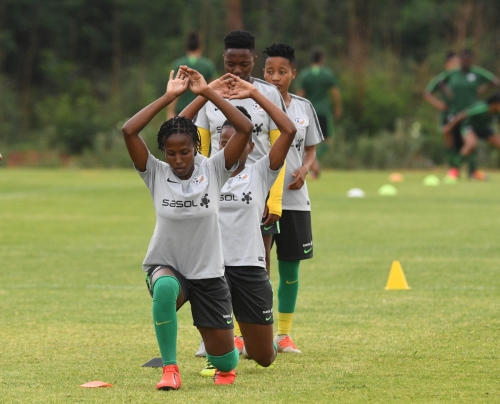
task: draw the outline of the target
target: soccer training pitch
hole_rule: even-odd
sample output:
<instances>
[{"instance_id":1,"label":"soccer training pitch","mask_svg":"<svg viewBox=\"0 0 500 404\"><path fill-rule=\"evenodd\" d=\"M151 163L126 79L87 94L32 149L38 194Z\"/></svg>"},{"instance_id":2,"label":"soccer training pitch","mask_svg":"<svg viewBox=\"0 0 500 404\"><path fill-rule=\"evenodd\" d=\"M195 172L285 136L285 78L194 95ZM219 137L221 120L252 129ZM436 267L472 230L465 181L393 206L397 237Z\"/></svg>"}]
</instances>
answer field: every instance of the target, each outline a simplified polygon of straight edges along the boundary
<instances>
[{"instance_id":1,"label":"soccer training pitch","mask_svg":"<svg viewBox=\"0 0 500 404\"><path fill-rule=\"evenodd\" d=\"M183 385L179 391L163 392L154 390L162 370L140 367L144 362L159 355L151 319L151 303L140 268L154 227L154 212L148 190L133 170L102 171L1 169L0 176L0 403L9 403L292 403L367 403L500 402L500 173L494 173L488 183L462 181L456 185L422 186L426 172L404 172L404 182L396 184L398 196L377 196L377 188L388 182L389 172L323 172L319 180L308 182L313 208L314 258L301 264L299 297L291 335L303 355L279 354L274 369L258 370L252 361L240 360L234 386L214 386L212 380L198 376L205 362L194 356L200 337L192 325L189 306L179 311L178 359ZM384 291L391 263L400 260L411 291ZM114 384L109 388L85 389L78 386L94 379ZM364 199L348 199L345 192L357 186L367 192ZM277 291L277 265L273 257L272 282ZM196 255L197 245L188 246Z\"/></svg>"}]
</instances>

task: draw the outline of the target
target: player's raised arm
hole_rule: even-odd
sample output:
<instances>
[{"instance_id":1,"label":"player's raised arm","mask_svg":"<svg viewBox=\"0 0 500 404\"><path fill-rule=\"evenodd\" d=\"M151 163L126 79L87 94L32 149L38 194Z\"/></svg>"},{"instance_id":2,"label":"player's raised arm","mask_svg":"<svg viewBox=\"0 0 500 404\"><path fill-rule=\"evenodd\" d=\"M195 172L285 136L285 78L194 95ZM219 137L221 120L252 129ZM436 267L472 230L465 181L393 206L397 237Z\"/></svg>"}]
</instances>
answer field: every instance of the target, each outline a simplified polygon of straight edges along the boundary
<instances>
[{"instance_id":1,"label":"player's raised arm","mask_svg":"<svg viewBox=\"0 0 500 404\"><path fill-rule=\"evenodd\" d=\"M238 99L251 98L257 102L268 114L275 123L281 134L278 138L269 152L270 166L271 170L278 170L284 163L291 144L296 133L296 128L294 124L289 118L285 112L262 94L257 88L247 81L243 80L233 75L234 83L231 90L231 99Z\"/></svg>"},{"instance_id":2,"label":"player's raised arm","mask_svg":"<svg viewBox=\"0 0 500 404\"><path fill-rule=\"evenodd\" d=\"M224 99L220 94L229 94L229 88L234 85L234 76L230 75L225 75L220 79L212 82L210 87L201 74L193 69L187 68L183 70L190 76L189 87L194 94L201 95L214 104L234 126L235 133L228 142L224 149L224 155L226 163L226 169L230 169L238 160L245 148L252 133L253 127L252 122L235 107ZM217 91L213 90L215 86Z\"/></svg>"},{"instance_id":3,"label":"player's raised arm","mask_svg":"<svg viewBox=\"0 0 500 404\"><path fill-rule=\"evenodd\" d=\"M175 77L172 69L165 94L138 112L123 125L122 131L129 154L136 168L141 171L145 171L148 158L148 150L146 145L138 133L162 110L180 95L187 90L189 82L189 76L179 70Z\"/></svg>"}]
</instances>

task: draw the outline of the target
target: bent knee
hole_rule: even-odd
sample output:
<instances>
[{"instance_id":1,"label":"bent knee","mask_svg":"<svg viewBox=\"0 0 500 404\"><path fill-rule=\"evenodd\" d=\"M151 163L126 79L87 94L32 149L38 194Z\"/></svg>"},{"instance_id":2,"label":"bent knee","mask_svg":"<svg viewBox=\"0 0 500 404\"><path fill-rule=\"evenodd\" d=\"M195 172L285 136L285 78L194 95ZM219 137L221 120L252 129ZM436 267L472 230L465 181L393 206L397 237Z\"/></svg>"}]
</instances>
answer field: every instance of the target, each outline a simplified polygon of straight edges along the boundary
<instances>
[{"instance_id":1,"label":"bent knee","mask_svg":"<svg viewBox=\"0 0 500 404\"><path fill-rule=\"evenodd\" d=\"M156 280L153 286L153 300L169 301L173 300L175 303L180 292L180 286L179 282L175 277L171 276L162 276Z\"/></svg>"}]
</instances>

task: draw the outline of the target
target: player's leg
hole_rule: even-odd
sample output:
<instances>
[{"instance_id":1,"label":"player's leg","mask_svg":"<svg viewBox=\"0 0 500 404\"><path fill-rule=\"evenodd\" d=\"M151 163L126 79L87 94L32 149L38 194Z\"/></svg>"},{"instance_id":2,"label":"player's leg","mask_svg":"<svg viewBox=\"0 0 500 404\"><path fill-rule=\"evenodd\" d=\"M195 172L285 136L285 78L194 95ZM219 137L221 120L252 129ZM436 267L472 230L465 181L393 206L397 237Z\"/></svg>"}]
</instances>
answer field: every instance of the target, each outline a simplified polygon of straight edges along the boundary
<instances>
[{"instance_id":1,"label":"player's leg","mask_svg":"<svg viewBox=\"0 0 500 404\"><path fill-rule=\"evenodd\" d=\"M266 267L267 275L270 280L271 277L270 270L270 266L271 256L270 256L273 243L273 236L280 232L280 223L279 221L275 223L267 226L261 225L261 232L264 245L265 249L265 263ZM264 222L266 218L262 218L262 222Z\"/></svg>"},{"instance_id":2,"label":"player's leg","mask_svg":"<svg viewBox=\"0 0 500 404\"><path fill-rule=\"evenodd\" d=\"M158 266L150 268L147 273L146 282L151 295L153 299L152 306L152 313L155 332L163 363L163 373L161 381L156 385L157 389L164 390L176 390L181 387L181 380L176 358L177 344L177 316L176 312L184 303L188 295L188 288L183 277L175 269L168 267Z\"/></svg>"},{"instance_id":3,"label":"player's leg","mask_svg":"<svg viewBox=\"0 0 500 404\"><path fill-rule=\"evenodd\" d=\"M459 125L456 125L451 132L451 144L446 147L446 157L449 168L447 175L448 179L455 180L459 179L460 169L463 161L463 157L460 152L464 144L462 133ZM453 115L450 115L445 123L446 124L449 120L453 119Z\"/></svg>"},{"instance_id":4,"label":"player's leg","mask_svg":"<svg viewBox=\"0 0 500 404\"><path fill-rule=\"evenodd\" d=\"M252 359L259 365L263 367L268 367L273 363L276 357L276 350L273 339L273 292L271 284L263 267L247 266L245 267L226 267L226 278L230 287L234 313L239 322L245 344L243 353L244 357Z\"/></svg>"},{"instance_id":5,"label":"player's leg","mask_svg":"<svg viewBox=\"0 0 500 404\"><path fill-rule=\"evenodd\" d=\"M459 153L463 156L467 156L471 154L476 148L478 143L477 135L475 133L472 129L473 128L466 128L464 138L463 136L464 143Z\"/></svg>"},{"instance_id":6,"label":"player's leg","mask_svg":"<svg viewBox=\"0 0 500 404\"><path fill-rule=\"evenodd\" d=\"M231 299L228 285L223 277L216 278L197 280L189 280L190 290L190 301L194 324L198 329L204 341L207 354L207 359L216 369L214 377L215 384L233 384L236 374L234 370L238 362L239 356L239 352L234 346L233 321Z\"/></svg>"},{"instance_id":7,"label":"player's leg","mask_svg":"<svg viewBox=\"0 0 500 404\"><path fill-rule=\"evenodd\" d=\"M279 235L275 236L280 278L278 289L278 332L275 340L278 346L279 352L298 353L302 353L294 344L290 336L293 318L299 290L299 269L301 260L312 258L313 252L311 220L309 211L294 211L284 210L281 219L281 230Z\"/></svg>"}]
</instances>

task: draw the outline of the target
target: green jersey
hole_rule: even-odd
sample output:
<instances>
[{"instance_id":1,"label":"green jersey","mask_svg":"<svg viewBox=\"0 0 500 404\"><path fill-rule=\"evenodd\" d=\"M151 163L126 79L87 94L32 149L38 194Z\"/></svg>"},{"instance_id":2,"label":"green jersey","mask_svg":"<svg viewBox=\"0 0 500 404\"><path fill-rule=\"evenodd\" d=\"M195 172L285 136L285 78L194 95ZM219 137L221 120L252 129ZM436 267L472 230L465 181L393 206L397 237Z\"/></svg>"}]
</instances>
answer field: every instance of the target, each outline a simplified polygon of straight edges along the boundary
<instances>
[{"instance_id":1,"label":"green jersey","mask_svg":"<svg viewBox=\"0 0 500 404\"><path fill-rule=\"evenodd\" d=\"M429 93L433 93L438 90L440 91L440 96L443 102L444 102L448 105L450 104L451 100L449 96L445 90L444 92L443 85L444 81L448 74L450 70L447 70L440 73L433 78L431 80L426 87L426 89ZM447 117L449 113L448 111L442 111L441 114L441 118L442 124L446 124L448 121Z\"/></svg>"},{"instance_id":2,"label":"green jersey","mask_svg":"<svg viewBox=\"0 0 500 404\"><path fill-rule=\"evenodd\" d=\"M472 127L475 131L487 129L492 128L494 115L489 112L489 106L486 102L482 101L478 101L471 106L466 110L466 117L463 122L463 126L467 127L468 126Z\"/></svg>"},{"instance_id":3,"label":"green jersey","mask_svg":"<svg viewBox=\"0 0 500 404\"><path fill-rule=\"evenodd\" d=\"M446 86L450 93L450 98L447 103L448 107L448 113L455 114L469 107L478 100L478 96L477 91L481 85L492 82L495 77L492 73L478 66L472 66L469 70L465 72L459 69L451 70L446 72L439 83Z\"/></svg>"},{"instance_id":4,"label":"green jersey","mask_svg":"<svg viewBox=\"0 0 500 404\"><path fill-rule=\"evenodd\" d=\"M334 73L329 68L322 66L312 66L302 71L298 77L298 88L304 90L304 98L308 99L312 104L317 114L319 115L332 116L331 88L338 87Z\"/></svg>"},{"instance_id":5,"label":"green jersey","mask_svg":"<svg viewBox=\"0 0 500 404\"><path fill-rule=\"evenodd\" d=\"M216 76L216 72L214 63L209 59L202 57L185 56L176 60L175 60L172 66L172 70L174 70L176 75L180 65L186 65L191 68L196 70L201 73L207 82L210 82ZM178 99L175 108L175 114L178 114L197 97L190 91L185 91Z\"/></svg>"}]
</instances>

